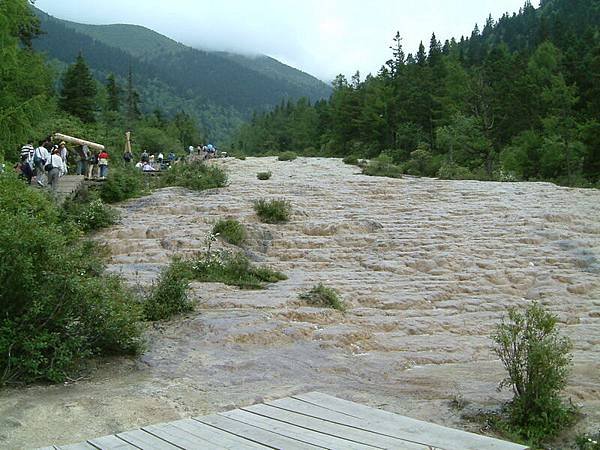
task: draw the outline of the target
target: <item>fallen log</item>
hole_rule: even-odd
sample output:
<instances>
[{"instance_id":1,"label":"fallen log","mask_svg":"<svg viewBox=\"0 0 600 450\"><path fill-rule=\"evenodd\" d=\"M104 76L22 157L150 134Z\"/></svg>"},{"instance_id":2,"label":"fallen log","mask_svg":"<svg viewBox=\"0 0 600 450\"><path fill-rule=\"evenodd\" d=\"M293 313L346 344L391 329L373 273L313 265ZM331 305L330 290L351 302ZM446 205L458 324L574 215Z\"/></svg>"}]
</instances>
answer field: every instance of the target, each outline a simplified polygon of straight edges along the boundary
<instances>
[{"instance_id":1,"label":"fallen log","mask_svg":"<svg viewBox=\"0 0 600 450\"><path fill-rule=\"evenodd\" d=\"M55 133L53 136L54 140L61 140L72 144L81 145L87 145L91 149L101 150L105 150L105 146L103 145L70 136L59 133Z\"/></svg>"}]
</instances>

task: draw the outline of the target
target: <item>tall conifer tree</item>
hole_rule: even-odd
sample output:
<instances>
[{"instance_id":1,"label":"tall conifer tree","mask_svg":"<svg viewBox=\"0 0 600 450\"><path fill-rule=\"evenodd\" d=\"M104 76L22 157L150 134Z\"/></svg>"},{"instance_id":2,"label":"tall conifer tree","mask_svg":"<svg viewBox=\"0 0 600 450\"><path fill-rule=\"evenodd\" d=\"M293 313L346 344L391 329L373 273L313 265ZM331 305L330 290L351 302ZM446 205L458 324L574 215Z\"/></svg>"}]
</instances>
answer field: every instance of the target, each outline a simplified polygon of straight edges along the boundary
<instances>
[{"instance_id":1,"label":"tall conifer tree","mask_svg":"<svg viewBox=\"0 0 600 450\"><path fill-rule=\"evenodd\" d=\"M61 94L60 104L63 110L79 118L86 123L90 123L95 121L96 101L97 88L89 68L80 52L75 63L66 71L63 77L63 84Z\"/></svg>"}]
</instances>

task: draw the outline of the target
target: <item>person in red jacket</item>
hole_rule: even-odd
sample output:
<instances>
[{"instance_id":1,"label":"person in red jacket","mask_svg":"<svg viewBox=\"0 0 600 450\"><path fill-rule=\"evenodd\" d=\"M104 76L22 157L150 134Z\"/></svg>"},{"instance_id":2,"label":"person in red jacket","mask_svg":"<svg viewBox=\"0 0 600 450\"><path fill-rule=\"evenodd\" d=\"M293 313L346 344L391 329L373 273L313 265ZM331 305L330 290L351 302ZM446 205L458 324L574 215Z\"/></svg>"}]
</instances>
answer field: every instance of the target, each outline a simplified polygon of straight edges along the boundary
<instances>
[{"instance_id":1,"label":"person in red jacket","mask_svg":"<svg viewBox=\"0 0 600 450\"><path fill-rule=\"evenodd\" d=\"M101 179L105 179L108 174L108 164L109 156L106 150L102 150L100 154L98 156L98 164L100 172L100 177Z\"/></svg>"}]
</instances>

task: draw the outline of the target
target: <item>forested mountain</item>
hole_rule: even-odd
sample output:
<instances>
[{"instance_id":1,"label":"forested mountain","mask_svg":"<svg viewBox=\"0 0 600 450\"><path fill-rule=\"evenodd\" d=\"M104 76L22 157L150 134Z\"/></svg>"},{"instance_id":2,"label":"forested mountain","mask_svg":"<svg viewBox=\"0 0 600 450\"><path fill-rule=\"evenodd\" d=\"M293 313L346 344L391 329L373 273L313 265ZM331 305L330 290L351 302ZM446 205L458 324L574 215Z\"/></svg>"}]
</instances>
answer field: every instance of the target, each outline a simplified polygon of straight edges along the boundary
<instances>
[{"instance_id":1,"label":"forested mountain","mask_svg":"<svg viewBox=\"0 0 600 450\"><path fill-rule=\"evenodd\" d=\"M223 139L235 127L249 117L252 110L268 110L284 99L295 100L302 97L308 97L314 100L328 97L332 89L316 78L264 56L254 58L220 52L208 52L185 46L144 27L129 25L85 25L56 19L36 9L44 33L34 41L34 48L63 63L71 64L81 51L99 81L103 82L110 73L114 73L119 81L125 82L131 66L135 85L144 101L141 106L144 111L151 111L158 108L171 115L179 111L198 117L207 135L214 139Z\"/></svg>"},{"instance_id":2,"label":"forested mountain","mask_svg":"<svg viewBox=\"0 0 600 450\"><path fill-rule=\"evenodd\" d=\"M600 0L544 0L537 9L528 0L517 14L506 14L497 21L489 17L482 27L476 26L469 36L441 43L433 34L428 49L422 43L417 52L405 55L400 34L393 41L391 59L384 64L378 74L361 79L358 73L350 80L340 75L334 82L334 93L329 101L320 101L313 105L305 100L283 103L272 112L256 114L250 124L243 126L235 138L235 146L249 154L273 151L295 150L306 154L369 157L383 156L393 159L405 173L453 178L550 180L565 184L589 186L600 182Z\"/></svg>"}]
</instances>

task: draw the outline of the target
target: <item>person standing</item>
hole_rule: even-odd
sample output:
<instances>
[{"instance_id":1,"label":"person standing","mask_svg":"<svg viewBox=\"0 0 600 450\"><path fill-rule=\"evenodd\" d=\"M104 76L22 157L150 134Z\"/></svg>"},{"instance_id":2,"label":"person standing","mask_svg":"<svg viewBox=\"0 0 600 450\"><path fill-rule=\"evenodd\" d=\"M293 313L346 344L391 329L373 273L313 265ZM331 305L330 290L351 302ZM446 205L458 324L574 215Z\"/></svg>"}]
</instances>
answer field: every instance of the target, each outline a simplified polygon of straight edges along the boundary
<instances>
[{"instance_id":1,"label":"person standing","mask_svg":"<svg viewBox=\"0 0 600 450\"><path fill-rule=\"evenodd\" d=\"M48 151L44 145L47 141L40 141L39 146L35 149L34 154L33 160L35 171L36 180L37 184L41 186L45 186L47 182L47 178L45 172L45 166L50 157L50 155Z\"/></svg>"},{"instance_id":2,"label":"person standing","mask_svg":"<svg viewBox=\"0 0 600 450\"><path fill-rule=\"evenodd\" d=\"M93 154L91 154L89 159L88 166L88 174L87 178L90 179L97 178L98 175L97 172L99 157L99 153L96 149Z\"/></svg>"},{"instance_id":3,"label":"person standing","mask_svg":"<svg viewBox=\"0 0 600 450\"><path fill-rule=\"evenodd\" d=\"M35 150L33 146L33 140L28 140L27 144L22 147L20 153L21 159L26 158L27 163L31 165L33 168L33 158Z\"/></svg>"},{"instance_id":4,"label":"person standing","mask_svg":"<svg viewBox=\"0 0 600 450\"><path fill-rule=\"evenodd\" d=\"M68 171L68 157L69 153L67 148L66 146L66 142L62 141L59 145L59 155L61 158L63 162L63 171L62 175L66 175Z\"/></svg>"},{"instance_id":5,"label":"person standing","mask_svg":"<svg viewBox=\"0 0 600 450\"><path fill-rule=\"evenodd\" d=\"M82 175L87 176L87 168L90 156L90 152L87 145L82 145L79 149L77 153L77 175Z\"/></svg>"},{"instance_id":6,"label":"person standing","mask_svg":"<svg viewBox=\"0 0 600 450\"><path fill-rule=\"evenodd\" d=\"M48 183L53 193L55 194L58 188L59 179L64 170L64 165L63 161L61 157L59 148L55 148L52 153L47 162L46 166L46 170L48 170Z\"/></svg>"},{"instance_id":7,"label":"person standing","mask_svg":"<svg viewBox=\"0 0 600 450\"><path fill-rule=\"evenodd\" d=\"M98 164L100 172L100 177L101 179L105 179L107 177L108 173L108 164L109 156L106 150L102 150L102 151L98 156Z\"/></svg>"}]
</instances>

